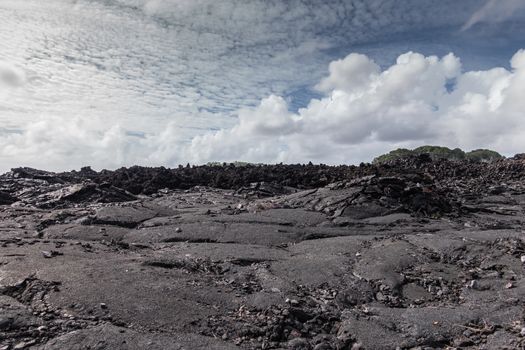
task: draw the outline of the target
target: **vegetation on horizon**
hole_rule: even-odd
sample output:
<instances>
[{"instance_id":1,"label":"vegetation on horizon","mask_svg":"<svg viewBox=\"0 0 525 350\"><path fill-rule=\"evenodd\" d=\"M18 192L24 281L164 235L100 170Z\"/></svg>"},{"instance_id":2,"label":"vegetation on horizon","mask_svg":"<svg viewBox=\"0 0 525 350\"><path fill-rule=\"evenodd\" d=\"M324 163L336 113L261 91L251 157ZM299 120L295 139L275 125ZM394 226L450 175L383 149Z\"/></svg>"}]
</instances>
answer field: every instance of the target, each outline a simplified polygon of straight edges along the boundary
<instances>
[{"instance_id":1,"label":"vegetation on horizon","mask_svg":"<svg viewBox=\"0 0 525 350\"><path fill-rule=\"evenodd\" d=\"M373 160L373 164L379 164L394 160L411 156L415 156L423 154L429 154L432 159L443 159L459 161L460 160L466 160L482 162L488 162L505 158L496 151L485 149L477 149L469 152L465 152L459 148L451 149L447 147L425 145L412 150L401 148L392 151L377 157Z\"/></svg>"}]
</instances>

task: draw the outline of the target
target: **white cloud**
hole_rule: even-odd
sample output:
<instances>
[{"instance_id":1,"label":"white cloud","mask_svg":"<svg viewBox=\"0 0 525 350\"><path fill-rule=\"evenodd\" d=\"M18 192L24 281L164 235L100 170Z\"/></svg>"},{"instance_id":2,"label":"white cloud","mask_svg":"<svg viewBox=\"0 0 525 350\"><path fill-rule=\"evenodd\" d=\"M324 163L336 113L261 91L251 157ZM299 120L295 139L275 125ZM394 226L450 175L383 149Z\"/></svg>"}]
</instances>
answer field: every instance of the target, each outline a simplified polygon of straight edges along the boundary
<instances>
[{"instance_id":1,"label":"white cloud","mask_svg":"<svg viewBox=\"0 0 525 350\"><path fill-rule=\"evenodd\" d=\"M461 74L459 60L452 55L439 59L411 53L401 56L396 64L386 69L379 68L407 47L416 48L418 35L424 31L444 30L444 43L450 38L448 30L461 26L479 5L479 0L419 0L415 1L343 0L328 1L308 0L55 0L1 0L0 12L0 111L0 172L12 166L25 165L54 169L67 169L89 164L97 168L136 164L161 165L219 160L351 162L365 160L391 147L429 142L470 145L499 144L494 140L510 131L497 122L497 114L511 109L506 101L513 100L516 108L521 107L520 90L516 71L523 71L523 58L519 54L513 61L514 71L499 69ZM381 47L373 53L377 63L364 55L351 55L330 64L328 76L323 80L328 62L356 45L366 52L369 45ZM296 113L297 105L305 106L312 95L310 89L315 83L324 97L310 101L308 107ZM508 140L501 149L517 150L521 144L519 137ZM443 47L430 41L426 50L440 53ZM471 128L477 118L485 118L482 127ZM446 93L446 87L456 81L456 88L452 94ZM469 130L459 134L452 126ZM391 47L383 44L392 38Z\"/></svg>"},{"instance_id":2,"label":"white cloud","mask_svg":"<svg viewBox=\"0 0 525 350\"><path fill-rule=\"evenodd\" d=\"M5 90L16 87L22 86L26 81L26 76L25 72L21 69L7 62L0 61L0 91L5 89Z\"/></svg>"},{"instance_id":3,"label":"white cloud","mask_svg":"<svg viewBox=\"0 0 525 350\"><path fill-rule=\"evenodd\" d=\"M512 17L516 14L516 11L525 8L525 0L488 0L485 5L475 12L465 24L462 28L462 30L468 30L477 23L486 22L492 23L497 22L501 22L508 19Z\"/></svg>"},{"instance_id":4,"label":"white cloud","mask_svg":"<svg viewBox=\"0 0 525 350\"><path fill-rule=\"evenodd\" d=\"M525 118L522 113L525 109L525 51L521 50L512 57L510 70L498 68L482 71L462 72L460 60L451 53L441 58L410 52L399 56L395 64L382 70L368 57L354 54L329 65L329 75L320 82L326 97L311 100L309 105L296 113L290 112L285 98L273 95L263 99L257 107L238 111L238 121L233 127L203 134L187 142L183 130L172 122L161 131L134 136L118 123L109 123L103 119L71 118L67 120L45 117L32 124L24 132L0 134L0 160L2 164L28 165L51 169L69 169L87 165L112 168L124 165L174 165L187 162L200 163L211 161L296 162L354 163L368 160L380 153L396 147L411 147L423 144L437 144L468 149L487 147L509 154L521 152L525 149Z\"/></svg>"},{"instance_id":5,"label":"white cloud","mask_svg":"<svg viewBox=\"0 0 525 350\"><path fill-rule=\"evenodd\" d=\"M402 145L440 144L463 148L492 147L507 153L519 152L525 149L525 118L522 113L525 107L523 96L525 89L525 51L521 50L512 59L512 71L500 68L476 72L461 72L461 64L458 58L451 54L441 58L409 52L399 57L394 65L382 71L366 56L352 54L344 59L333 62L329 69L330 74L318 85L328 95L321 99L312 100L308 106L297 113L287 113L285 100L272 96L264 100L258 108L241 113L238 125L231 129L195 138L192 143L190 155L196 161L241 159L252 161L306 161L353 162L370 159L375 155L361 150L385 150ZM267 123L278 126L267 133Z\"/></svg>"},{"instance_id":6,"label":"white cloud","mask_svg":"<svg viewBox=\"0 0 525 350\"><path fill-rule=\"evenodd\" d=\"M376 78L381 68L366 56L359 54L349 54L346 58L330 63L329 68L330 75L322 80L317 86L317 89L321 91L326 92L337 89L347 91L358 90L367 85L370 81L372 79ZM353 79L347 79L350 75Z\"/></svg>"},{"instance_id":7,"label":"white cloud","mask_svg":"<svg viewBox=\"0 0 525 350\"><path fill-rule=\"evenodd\" d=\"M15 65L5 61L0 60L0 113L2 110L2 105L1 101L9 100L11 95L17 90L25 84L27 80L26 72ZM0 124L0 128L5 126ZM1 115L0 118L1 121Z\"/></svg>"}]
</instances>

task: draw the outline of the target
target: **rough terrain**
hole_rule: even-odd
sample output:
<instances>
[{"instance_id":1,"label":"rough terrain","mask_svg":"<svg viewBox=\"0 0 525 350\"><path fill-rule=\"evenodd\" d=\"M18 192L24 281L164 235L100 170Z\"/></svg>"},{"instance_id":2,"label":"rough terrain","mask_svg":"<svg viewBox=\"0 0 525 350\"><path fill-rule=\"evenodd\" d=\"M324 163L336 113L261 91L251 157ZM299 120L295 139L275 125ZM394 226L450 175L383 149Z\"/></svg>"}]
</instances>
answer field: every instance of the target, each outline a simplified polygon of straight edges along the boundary
<instances>
[{"instance_id":1,"label":"rough terrain","mask_svg":"<svg viewBox=\"0 0 525 350\"><path fill-rule=\"evenodd\" d=\"M522 156L488 163L433 161L424 155L377 166L365 164L358 167L296 166L232 166L164 168L134 168L100 172L89 170L57 174L20 167L0 177L0 349L157 349L465 349L519 349L525 347L525 215L525 161Z\"/></svg>"}]
</instances>

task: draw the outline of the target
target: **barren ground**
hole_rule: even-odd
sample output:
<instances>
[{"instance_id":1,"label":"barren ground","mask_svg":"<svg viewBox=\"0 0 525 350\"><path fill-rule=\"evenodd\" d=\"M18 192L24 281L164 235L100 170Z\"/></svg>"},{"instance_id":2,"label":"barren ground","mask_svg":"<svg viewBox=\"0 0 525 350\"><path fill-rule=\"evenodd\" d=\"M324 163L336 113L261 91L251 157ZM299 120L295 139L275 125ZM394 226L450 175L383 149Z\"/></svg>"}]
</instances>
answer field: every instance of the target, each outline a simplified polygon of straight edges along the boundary
<instances>
[{"instance_id":1,"label":"barren ground","mask_svg":"<svg viewBox=\"0 0 525 350\"><path fill-rule=\"evenodd\" d=\"M460 165L418 159L384 168L369 167L295 187L276 182L229 185L229 190L195 185L185 189L154 187L134 192L125 186L106 182L113 174L106 174L103 182L94 174L56 174L20 169L1 176L0 216L0 349L318 349L517 349L525 346L525 320L524 235L525 185L522 179L524 165L521 159L500 161L495 165Z\"/></svg>"}]
</instances>

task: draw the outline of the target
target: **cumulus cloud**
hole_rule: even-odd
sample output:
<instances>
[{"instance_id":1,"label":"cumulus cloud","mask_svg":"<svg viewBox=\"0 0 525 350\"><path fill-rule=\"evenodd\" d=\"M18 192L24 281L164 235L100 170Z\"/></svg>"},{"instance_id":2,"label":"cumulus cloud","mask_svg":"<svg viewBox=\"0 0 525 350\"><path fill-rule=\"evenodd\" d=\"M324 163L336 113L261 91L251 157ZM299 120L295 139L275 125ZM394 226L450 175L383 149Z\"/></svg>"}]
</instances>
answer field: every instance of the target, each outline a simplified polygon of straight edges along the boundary
<instances>
[{"instance_id":1,"label":"cumulus cloud","mask_svg":"<svg viewBox=\"0 0 525 350\"><path fill-rule=\"evenodd\" d=\"M487 147L509 154L525 151L525 98L525 50L520 50L511 59L511 70L498 67L482 71L463 71L460 59L451 53L443 57L429 56L411 52L399 56L392 66L381 69L368 56L352 54L329 65L329 74L317 85L324 93L324 97L311 100L307 107L291 113L288 103L283 97L272 95L262 100L257 107L238 110L238 122L232 127L202 134L189 140L184 137L184 129L172 123L157 133L134 134L117 123L111 124L104 120L71 118L67 121L46 117L32 124L23 132L4 132L0 138L0 159L6 164L14 162L46 168L62 169L75 168L88 164L98 168L137 164L148 165L174 165L187 162L200 163L211 161L295 162L355 163L369 160L376 155L396 147L412 147L423 144L437 144L468 149Z\"/></svg>"},{"instance_id":2,"label":"cumulus cloud","mask_svg":"<svg viewBox=\"0 0 525 350\"><path fill-rule=\"evenodd\" d=\"M331 62L329 66L330 75L322 80L317 86L317 89L324 92L328 92L337 89L347 91L358 89L360 89L367 84L370 79L379 74L380 67L366 56L361 54L349 54L346 58ZM353 79L347 79L350 75Z\"/></svg>"},{"instance_id":3,"label":"cumulus cloud","mask_svg":"<svg viewBox=\"0 0 525 350\"><path fill-rule=\"evenodd\" d=\"M4 132L0 137L0 158L3 164L9 163L18 166L28 165L45 169L49 168L56 169L73 169L91 163L104 167L115 167L125 163L129 152L132 140L125 137L125 133L117 126L110 126L107 131L99 132L88 128L85 122L78 118L73 118L66 121L56 118L47 117L36 121L22 132ZM17 165L13 164L16 159Z\"/></svg>"},{"instance_id":4,"label":"cumulus cloud","mask_svg":"<svg viewBox=\"0 0 525 350\"><path fill-rule=\"evenodd\" d=\"M241 109L238 113L238 121L233 127L199 135L189 140L183 137L183 129L172 123L157 133L133 134L118 124L111 124L103 120L72 118L66 121L46 117L32 124L23 132L5 132L0 138L0 158L5 165L16 159L20 165L25 164L46 168L65 169L91 164L98 168L137 164L150 165L174 165L187 162L200 163L211 161L296 162L355 163L369 160L376 155L396 147L412 147L423 144L437 144L468 149L487 147L509 154L525 151L525 98L525 50L520 50L511 58L511 69L497 68L481 71L462 71L460 59L451 53L441 58L412 52L401 55L391 67L381 69L368 57L354 53L329 65L329 74L317 85L324 91L325 97L311 100L307 107L291 113L287 101L282 97L272 95L262 100L257 107Z\"/></svg>"},{"instance_id":5,"label":"cumulus cloud","mask_svg":"<svg viewBox=\"0 0 525 350\"><path fill-rule=\"evenodd\" d=\"M259 107L241 113L238 124L232 129L197 137L192 141L190 154L197 162L211 159L230 160L240 159L252 161L309 161L352 162L370 159L374 154L367 154L364 159L362 150L386 150L396 146L434 143L467 148L492 147L507 153L522 151L525 147L525 119L522 114L525 106L521 95L525 88L525 53L522 49L511 60L512 70L497 68L484 71L461 72L461 61L451 53L441 58L410 52L399 56L395 64L381 71L377 65L366 56L353 54L332 63L329 68L329 75L317 86L326 93L326 97L312 100L307 107L295 113L287 112L286 102L281 98L272 96L262 101Z\"/></svg>"},{"instance_id":6,"label":"cumulus cloud","mask_svg":"<svg viewBox=\"0 0 525 350\"><path fill-rule=\"evenodd\" d=\"M525 7L525 0L488 0L485 5L475 12L465 24L463 25L462 30L468 30L473 26L478 23L485 22L501 22L514 16L517 10L524 9Z\"/></svg>"}]
</instances>

